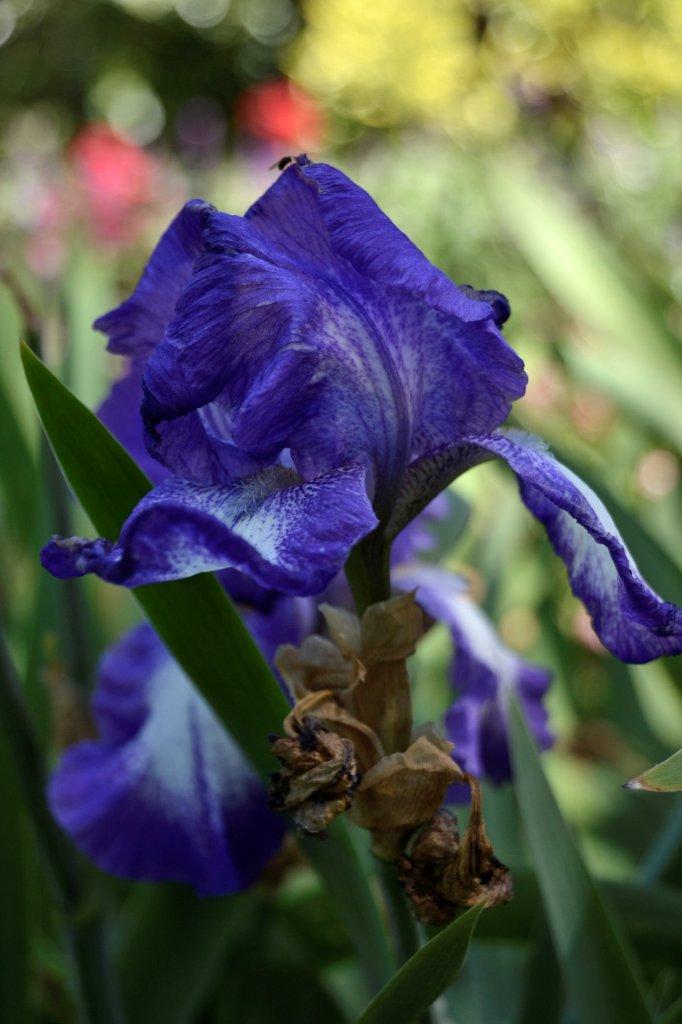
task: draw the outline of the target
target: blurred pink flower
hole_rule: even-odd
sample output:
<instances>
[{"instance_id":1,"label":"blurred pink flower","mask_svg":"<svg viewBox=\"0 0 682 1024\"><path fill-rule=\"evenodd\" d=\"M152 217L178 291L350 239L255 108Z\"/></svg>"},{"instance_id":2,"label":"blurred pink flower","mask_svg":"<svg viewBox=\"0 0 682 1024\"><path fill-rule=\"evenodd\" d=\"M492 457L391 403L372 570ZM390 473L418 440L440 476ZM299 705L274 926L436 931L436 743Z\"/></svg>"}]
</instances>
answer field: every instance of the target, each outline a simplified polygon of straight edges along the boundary
<instances>
[{"instance_id":1,"label":"blurred pink flower","mask_svg":"<svg viewBox=\"0 0 682 1024\"><path fill-rule=\"evenodd\" d=\"M94 123L82 128L71 142L68 153L69 162L76 178L76 183L85 200L87 222L97 240L117 244L129 240L138 233L140 216L153 200L157 183L158 169L156 161L151 155L104 124Z\"/></svg>"}]
</instances>

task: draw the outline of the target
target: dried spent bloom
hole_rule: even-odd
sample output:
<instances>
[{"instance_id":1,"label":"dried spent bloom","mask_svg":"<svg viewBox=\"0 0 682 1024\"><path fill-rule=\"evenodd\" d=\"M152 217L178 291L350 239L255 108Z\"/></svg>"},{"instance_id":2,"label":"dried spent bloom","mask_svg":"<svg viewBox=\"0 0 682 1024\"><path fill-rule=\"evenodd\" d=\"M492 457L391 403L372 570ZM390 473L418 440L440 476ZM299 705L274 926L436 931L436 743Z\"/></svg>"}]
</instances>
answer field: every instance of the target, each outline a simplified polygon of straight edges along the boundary
<instances>
[{"instance_id":1,"label":"dried spent bloom","mask_svg":"<svg viewBox=\"0 0 682 1024\"><path fill-rule=\"evenodd\" d=\"M307 715L301 718L289 715L289 736L273 739L271 751L284 767L271 776L269 802L274 810L289 811L298 829L305 835L321 835L337 816L349 808L359 777L353 744L332 732L316 718Z\"/></svg>"},{"instance_id":2,"label":"dried spent bloom","mask_svg":"<svg viewBox=\"0 0 682 1024\"><path fill-rule=\"evenodd\" d=\"M461 909L483 902L492 907L509 901L513 896L512 881L508 868L498 860L487 837L483 823L480 789L476 780L467 775L472 794L471 814L464 837L460 838L456 817L442 809L413 837L397 864L399 880L409 900L414 916L423 924L440 925L450 922Z\"/></svg>"},{"instance_id":3,"label":"dried spent bloom","mask_svg":"<svg viewBox=\"0 0 682 1024\"><path fill-rule=\"evenodd\" d=\"M295 697L300 700L311 692L328 691L336 698L337 705L374 732L384 754L404 751L410 740L412 725L410 692L405 660L412 653L425 628L423 615L414 598L414 593L407 593L370 606L360 619L344 609L322 604L321 609L331 637L311 636L298 649L288 644L277 653L276 664Z\"/></svg>"},{"instance_id":4,"label":"dried spent bloom","mask_svg":"<svg viewBox=\"0 0 682 1024\"><path fill-rule=\"evenodd\" d=\"M352 820L372 833L372 851L383 860L394 860L400 854L413 831L430 819L442 803L450 786L464 780L461 771L451 756L452 745L433 735L415 736L406 751L386 755L364 776L357 792L352 811Z\"/></svg>"},{"instance_id":5,"label":"dried spent bloom","mask_svg":"<svg viewBox=\"0 0 682 1024\"><path fill-rule=\"evenodd\" d=\"M303 821L297 809L293 817L306 831L311 814L317 832L340 812L350 809L354 822L372 833L372 849L377 856L390 861L397 857L414 829L430 819L442 803L449 786L464 779L451 755L452 745L438 737L432 726L413 733L409 684L405 662L424 630L423 617L411 592L368 607L361 620L343 609L322 605L331 638L311 636L298 648L288 645L280 649L276 658L281 674L299 700L285 723L291 740L277 740L272 750L286 767L273 778L271 806L285 811L303 807ZM333 766L319 771L322 759L333 758ZM348 766L356 766L363 776L353 778ZM317 746L321 735L325 746Z\"/></svg>"}]
</instances>

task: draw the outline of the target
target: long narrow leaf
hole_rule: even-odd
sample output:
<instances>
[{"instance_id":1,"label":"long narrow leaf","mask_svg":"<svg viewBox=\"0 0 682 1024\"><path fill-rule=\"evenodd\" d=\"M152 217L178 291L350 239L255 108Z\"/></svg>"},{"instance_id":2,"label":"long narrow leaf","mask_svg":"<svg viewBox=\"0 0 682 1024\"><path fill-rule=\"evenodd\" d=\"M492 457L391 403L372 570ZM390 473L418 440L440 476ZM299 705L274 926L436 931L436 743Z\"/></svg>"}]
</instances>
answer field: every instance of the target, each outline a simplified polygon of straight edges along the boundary
<instances>
[{"instance_id":1,"label":"long narrow leaf","mask_svg":"<svg viewBox=\"0 0 682 1024\"><path fill-rule=\"evenodd\" d=\"M682 936L679 925L682 914L682 890L671 885L626 883L600 880L597 884L598 890L616 910L637 953L638 957L653 964L676 966L682 958ZM495 914L484 915L477 928L477 940L528 942L541 896L536 878L529 870L512 868L514 887L514 900L496 910Z\"/></svg>"},{"instance_id":2,"label":"long narrow leaf","mask_svg":"<svg viewBox=\"0 0 682 1024\"><path fill-rule=\"evenodd\" d=\"M0 824L4 838L0 845L0 943L3 953L0 963L0 1020L23 1024L29 1019L28 995L29 991L29 951L30 947L29 904L27 897L28 874L25 862L28 844L25 832L24 814L16 766L13 761L4 736L0 732Z\"/></svg>"},{"instance_id":3,"label":"long narrow leaf","mask_svg":"<svg viewBox=\"0 0 682 1024\"><path fill-rule=\"evenodd\" d=\"M528 958L523 975L523 993L521 1005L515 1024L536 1024L541 1021L545 1024L559 1024L563 1015L564 994L562 977L545 917L543 915L536 920L531 933L531 945Z\"/></svg>"},{"instance_id":4,"label":"long narrow leaf","mask_svg":"<svg viewBox=\"0 0 682 1024\"><path fill-rule=\"evenodd\" d=\"M409 959L369 1005L360 1018L357 1024L409 1024L427 1010L431 1005L454 980L464 964L473 932L483 907L479 905L470 909L441 931Z\"/></svg>"},{"instance_id":5,"label":"long narrow leaf","mask_svg":"<svg viewBox=\"0 0 682 1024\"><path fill-rule=\"evenodd\" d=\"M662 879L682 846L682 804L681 800L676 800L675 804L657 833L653 836L638 866L638 875L641 882L648 887ZM682 907L678 918L682 921ZM679 957L682 959L682 950Z\"/></svg>"},{"instance_id":6,"label":"long narrow leaf","mask_svg":"<svg viewBox=\"0 0 682 1024\"><path fill-rule=\"evenodd\" d=\"M35 457L10 401L6 381L0 372L0 435L3 439L2 454L0 461L0 492L2 496L3 521L22 545L29 545L33 537L37 516L36 494L38 478Z\"/></svg>"},{"instance_id":7,"label":"long narrow leaf","mask_svg":"<svg viewBox=\"0 0 682 1024\"><path fill-rule=\"evenodd\" d=\"M188 888L165 885L134 890L125 909L118 962L122 999L128 1020L137 1024L191 1024L217 981L230 953L239 941L254 913L255 903L250 894L206 900L199 899Z\"/></svg>"},{"instance_id":8,"label":"long narrow leaf","mask_svg":"<svg viewBox=\"0 0 682 1024\"><path fill-rule=\"evenodd\" d=\"M226 594L211 575L169 583L137 588L135 595L174 656L228 727L257 770L265 776L272 768L267 741L268 732L277 732L288 709L283 694ZM25 345L21 350L25 370L43 425L66 477L98 532L107 537L116 537L126 517L151 486L144 474L94 415L60 383Z\"/></svg>"},{"instance_id":9,"label":"long narrow leaf","mask_svg":"<svg viewBox=\"0 0 682 1024\"><path fill-rule=\"evenodd\" d=\"M555 946L564 977L568 997L581 1024L621 1024L625 1019L631 1024L649 1024L651 1018L643 997L633 960L617 927L585 867L573 838L561 815L540 764L537 750L516 702L511 700L509 709L512 750L517 790L524 827L535 865L540 888Z\"/></svg>"},{"instance_id":10,"label":"long narrow leaf","mask_svg":"<svg viewBox=\"0 0 682 1024\"><path fill-rule=\"evenodd\" d=\"M264 779L274 768L267 744L268 733L279 731L289 708L274 677L232 603L212 575L203 575L184 580L138 588L133 592L160 636ZM21 347L26 376L45 430L67 480L101 535L116 538L127 515L151 486L145 475L95 416L56 379L25 345ZM311 848L308 855L334 893L346 887L356 898L338 902L352 938L362 954L372 991L390 975L391 963L386 937L371 891L347 837L345 823L339 822L335 830L337 847L333 865L322 851Z\"/></svg>"}]
</instances>

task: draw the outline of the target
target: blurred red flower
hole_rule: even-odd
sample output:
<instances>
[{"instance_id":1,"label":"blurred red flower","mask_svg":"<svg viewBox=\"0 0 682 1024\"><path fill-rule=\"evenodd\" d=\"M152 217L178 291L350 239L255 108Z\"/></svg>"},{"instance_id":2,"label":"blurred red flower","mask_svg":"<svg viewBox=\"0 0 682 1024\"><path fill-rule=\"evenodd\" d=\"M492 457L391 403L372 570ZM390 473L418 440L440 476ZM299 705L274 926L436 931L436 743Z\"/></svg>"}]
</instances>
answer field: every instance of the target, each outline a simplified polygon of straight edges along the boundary
<instances>
[{"instance_id":1,"label":"blurred red flower","mask_svg":"<svg viewBox=\"0 0 682 1024\"><path fill-rule=\"evenodd\" d=\"M236 109L237 124L241 130L261 140L286 147L315 149L320 147L325 133L325 121L323 112L314 99L287 79L279 78L252 86L243 93L237 102Z\"/></svg>"}]
</instances>

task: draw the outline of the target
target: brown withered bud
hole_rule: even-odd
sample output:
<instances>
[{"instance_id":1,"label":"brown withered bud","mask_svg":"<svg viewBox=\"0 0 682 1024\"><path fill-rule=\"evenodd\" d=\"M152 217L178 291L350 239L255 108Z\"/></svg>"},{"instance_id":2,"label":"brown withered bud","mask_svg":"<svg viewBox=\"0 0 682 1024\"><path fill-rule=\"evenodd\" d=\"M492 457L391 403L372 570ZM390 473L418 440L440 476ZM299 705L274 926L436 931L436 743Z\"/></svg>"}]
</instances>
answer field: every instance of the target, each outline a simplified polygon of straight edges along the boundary
<instances>
[{"instance_id":1,"label":"brown withered bud","mask_svg":"<svg viewBox=\"0 0 682 1024\"><path fill-rule=\"evenodd\" d=\"M472 790L472 808L469 822L464 837L460 839L456 818L446 810L440 810L411 840L406 851L397 861L398 877L410 902L414 916L422 923L436 925L447 924L462 909L484 901L489 907L508 902L513 894L511 877L508 868L498 860L487 837L482 820L480 790L477 780L469 776L467 780Z\"/></svg>"},{"instance_id":2,"label":"brown withered bud","mask_svg":"<svg viewBox=\"0 0 682 1024\"><path fill-rule=\"evenodd\" d=\"M354 790L360 780L353 743L328 730L325 725L313 716L290 719L288 729L292 735L274 739L270 749L283 768L270 777L269 805L277 811L290 812L299 830L306 835L317 836L322 835L336 817L350 807Z\"/></svg>"},{"instance_id":3,"label":"brown withered bud","mask_svg":"<svg viewBox=\"0 0 682 1024\"><path fill-rule=\"evenodd\" d=\"M402 851L407 837L419 826L430 820L444 799L448 786L464 777L452 758L450 744L430 733L417 737L406 751L385 756L364 775L354 802L352 815L356 823L372 832L372 850L380 859L393 860Z\"/></svg>"},{"instance_id":4,"label":"brown withered bud","mask_svg":"<svg viewBox=\"0 0 682 1024\"><path fill-rule=\"evenodd\" d=\"M325 690L341 691L351 686L355 681L354 666L331 640L317 635L312 635L306 639L300 647L287 644L278 648L275 659L276 664L283 678L289 686L296 700L300 700L309 693Z\"/></svg>"},{"instance_id":5,"label":"brown withered bud","mask_svg":"<svg viewBox=\"0 0 682 1024\"><path fill-rule=\"evenodd\" d=\"M456 817L442 809L421 829L409 847L409 852L402 855L396 862L398 879L410 903L413 915L419 921L425 924L442 925L452 920L458 908L441 893L440 886L443 873L447 865L457 858L459 847L459 834Z\"/></svg>"}]
</instances>

